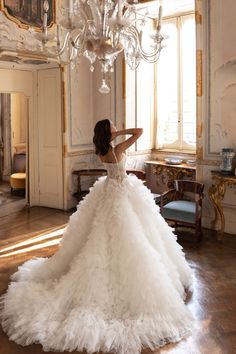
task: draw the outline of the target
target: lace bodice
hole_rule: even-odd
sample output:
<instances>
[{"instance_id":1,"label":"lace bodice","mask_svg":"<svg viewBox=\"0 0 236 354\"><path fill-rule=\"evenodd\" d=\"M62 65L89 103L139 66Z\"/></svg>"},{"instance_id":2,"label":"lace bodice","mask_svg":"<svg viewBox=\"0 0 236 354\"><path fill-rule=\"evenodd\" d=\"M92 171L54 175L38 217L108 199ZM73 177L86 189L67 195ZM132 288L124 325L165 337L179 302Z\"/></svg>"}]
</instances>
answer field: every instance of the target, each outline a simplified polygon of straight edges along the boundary
<instances>
[{"instance_id":1,"label":"lace bodice","mask_svg":"<svg viewBox=\"0 0 236 354\"><path fill-rule=\"evenodd\" d=\"M112 179L117 179L115 180L121 181L127 176L125 166L126 160L126 156L124 155L122 159L119 162L115 163L103 163L107 172L108 177Z\"/></svg>"}]
</instances>

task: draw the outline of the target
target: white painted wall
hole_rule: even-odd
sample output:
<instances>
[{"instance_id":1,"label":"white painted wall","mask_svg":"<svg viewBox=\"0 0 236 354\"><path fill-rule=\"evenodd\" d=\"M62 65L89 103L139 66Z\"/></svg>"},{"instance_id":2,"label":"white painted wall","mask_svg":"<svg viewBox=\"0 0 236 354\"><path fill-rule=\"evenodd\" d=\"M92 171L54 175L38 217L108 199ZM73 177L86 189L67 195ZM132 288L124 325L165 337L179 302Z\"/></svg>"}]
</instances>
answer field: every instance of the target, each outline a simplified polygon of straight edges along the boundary
<instances>
[{"instance_id":1,"label":"white painted wall","mask_svg":"<svg viewBox=\"0 0 236 354\"><path fill-rule=\"evenodd\" d=\"M235 35L236 27L235 17L236 7L236 2L232 0L210 0L198 1L196 2L202 6L203 14L202 30L203 34L203 99L199 98L198 103L199 124L198 129L198 160L197 173L198 179L205 183L204 217L204 226L209 227L214 215L213 206L208 197L208 190L212 183L210 170L218 170L220 162L220 152L223 147L227 147L236 149L236 121L235 117L236 107L236 39ZM226 232L236 235L236 221L235 217L236 209L236 187L228 188L224 199L222 203L226 220Z\"/></svg>"}]
</instances>

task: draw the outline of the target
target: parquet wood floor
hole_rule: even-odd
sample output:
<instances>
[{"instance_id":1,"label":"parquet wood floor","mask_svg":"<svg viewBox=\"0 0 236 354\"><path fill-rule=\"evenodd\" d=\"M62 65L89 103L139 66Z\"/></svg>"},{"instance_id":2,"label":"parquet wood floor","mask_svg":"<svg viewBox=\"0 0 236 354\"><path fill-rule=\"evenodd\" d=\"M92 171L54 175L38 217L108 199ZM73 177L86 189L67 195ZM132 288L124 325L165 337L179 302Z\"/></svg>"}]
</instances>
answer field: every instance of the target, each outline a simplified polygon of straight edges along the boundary
<instances>
[{"instance_id":1,"label":"parquet wood floor","mask_svg":"<svg viewBox=\"0 0 236 354\"><path fill-rule=\"evenodd\" d=\"M191 233L180 234L179 242L183 245L187 259L193 269L194 277L193 293L189 296L187 304L195 319L194 329L192 335L176 344L172 344L155 351L155 354L236 354L236 235L226 235L222 243L217 242L215 233L205 230L204 239L200 247L195 246ZM0 218L0 294L6 290L10 276L22 262L34 256L50 256L56 251L58 242L60 238L60 232L50 236L52 244L48 244L49 239L47 235L41 240L38 235L47 234L56 229L60 229L68 220L70 213L46 208L35 207L29 210L25 209L23 211ZM7 336L0 329L0 354L43 354L41 345L33 345L26 347L22 347L8 340ZM31 240L31 245L23 245L19 243ZM142 354L151 354L151 350L144 350ZM39 247L29 251L29 246ZM22 253L14 254L15 250ZM6 247L11 248L5 251Z\"/></svg>"}]
</instances>

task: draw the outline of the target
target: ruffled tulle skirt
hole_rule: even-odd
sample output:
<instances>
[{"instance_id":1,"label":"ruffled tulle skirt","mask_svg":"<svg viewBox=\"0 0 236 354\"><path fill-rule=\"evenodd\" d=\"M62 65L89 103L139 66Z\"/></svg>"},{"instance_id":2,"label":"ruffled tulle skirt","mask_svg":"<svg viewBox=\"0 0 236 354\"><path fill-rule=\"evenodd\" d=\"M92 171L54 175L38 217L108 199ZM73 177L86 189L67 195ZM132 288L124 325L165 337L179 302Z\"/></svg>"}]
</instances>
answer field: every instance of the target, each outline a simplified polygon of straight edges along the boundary
<instances>
[{"instance_id":1,"label":"ruffled tulle skirt","mask_svg":"<svg viewBox=\"0 0 236 354\"><path fill-rule=\"evenodd\" d=\"M191 286L191 273L180 246L170 228L161 216L150 192L135 176L128 176L122 182L104 177L97 181L84 200L79 204L78 209L71 217L62 239L59 250L50 258L36 258L24 263L13 276L7 291L1 298L0 313L2 326L10 339L22 345L28 345L32 343L41 343L44 350L64 351L85 350L90 354L99 351L123 354L138 354L144 347L157 348L167 343L178 341L190 331L192 319L184 303L185 289Z\"/></svg>"}]
</instances>

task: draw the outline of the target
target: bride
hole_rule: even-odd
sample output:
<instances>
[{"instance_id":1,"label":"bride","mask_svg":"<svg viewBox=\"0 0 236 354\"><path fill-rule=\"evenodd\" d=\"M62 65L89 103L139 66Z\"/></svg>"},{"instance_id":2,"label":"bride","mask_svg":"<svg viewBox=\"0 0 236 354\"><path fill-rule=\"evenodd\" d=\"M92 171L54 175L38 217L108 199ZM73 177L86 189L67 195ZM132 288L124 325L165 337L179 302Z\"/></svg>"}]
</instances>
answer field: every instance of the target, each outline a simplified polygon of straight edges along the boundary
<instances>
[{"instance_id":1,"label":"bride","mask_svg":"<svg viewBox=\"0 0 236 354\"><path fill-rule=\"evenodd\" d=\"M77 211L72 215L66 228L58 251L51 258L35 258L24 263L12 277L8 290L1 298L0 316L3 329L13 341L24 346L34 343L41 343L45 351L64 351L111 352L119 354L139 354L143 348L155 349L168 343L178 341L190 332L192 319L184 303L185 291L191 284L191 271L171 229L159 213L159 208L155 203L151 193L136 176L125 174L125 150L135 143L142 133L142 129L130 129L117 131L111 122L106 119L97 123L94 130L94 141L96 153L104 164L108 175L99 179L78 207ZM131 135L125 141L112 148L111 140L121 135Z\"/></svg>"}]
</instances>

